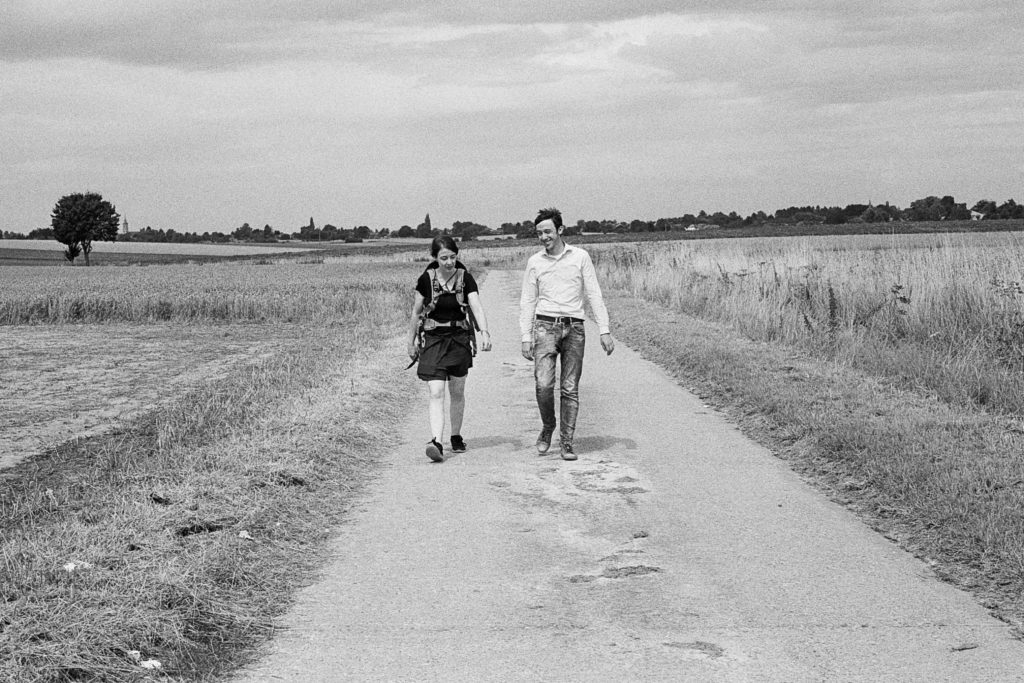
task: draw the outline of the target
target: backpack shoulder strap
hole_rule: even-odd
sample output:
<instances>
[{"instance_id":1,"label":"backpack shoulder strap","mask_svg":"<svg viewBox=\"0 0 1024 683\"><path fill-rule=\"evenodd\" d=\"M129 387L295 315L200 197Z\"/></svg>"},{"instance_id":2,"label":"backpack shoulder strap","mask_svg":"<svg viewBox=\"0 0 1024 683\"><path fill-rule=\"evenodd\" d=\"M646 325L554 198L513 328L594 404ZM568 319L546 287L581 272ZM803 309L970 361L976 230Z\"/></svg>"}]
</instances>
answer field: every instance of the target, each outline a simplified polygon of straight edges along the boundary
<instances>
[{"instance_id":1,"label":"backpack shoulder strap","mask_svg":"<svg viewBox=\"0 0 1024 683\"><path fill-rule=\"evenodd\" d=\"M464 275L466 271L460 268L456 270L455 276L455 282L453 289L460 307L465 309L467 305L466 297L464 291Z\"/></svg>"},{"instance_id":2,"label":"backpack shoulder strap","mask_svg":"<svg viewBox=\"0 0 1024 683\"><path fill-rule=\"evenodd\" d=\"M428 276L430 284L430 288L431 294L430 299L425 302L422 316L425 317L435 308L439 296L441 292L441 286L437 278L437 268L432 269L428 268L425 272Z\"/></svg>"}]
</instances>

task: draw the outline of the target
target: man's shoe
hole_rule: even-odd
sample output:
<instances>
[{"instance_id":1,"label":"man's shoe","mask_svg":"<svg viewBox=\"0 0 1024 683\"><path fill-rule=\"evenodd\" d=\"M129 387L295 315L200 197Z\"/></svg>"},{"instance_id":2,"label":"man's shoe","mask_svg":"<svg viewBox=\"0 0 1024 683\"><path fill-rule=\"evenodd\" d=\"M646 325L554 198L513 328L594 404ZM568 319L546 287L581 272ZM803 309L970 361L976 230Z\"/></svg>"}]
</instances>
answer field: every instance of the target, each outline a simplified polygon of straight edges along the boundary
<instances>
[{"instance_id":1,"label":"man's shoe","mask_svg":"<svg viewBox=\"0 0 1024 683\"><path fill-rule=\"evenodd\" d=\"M547 453L550 447L553 430L543 429L538 437L536 444L536 447L538 454L542 455Z\"/></svg>"},{"instance_id":2,"label":"man's shoe","mask_svg":"<svg viewBox=\"0 0 1024 683\"><path fill-rule=\"evenodd\" d=\"M443 462L443 448L440 443L437 442L435 438L426 444L426 454L429 459L435 462Z\"/></svg>"},{"instance_id":3,"label":"man's shoe","mask_svg":"<svg viewBox=\"0 0 1024 683\"><path fill-rule=\"evenodd\" d=\"M466 444L461 435L452 435L450 440L453 453L461 453L465 452L467 448Z\"/></svg>"},{"instance_id":4,"label":"man's shoe","mask_svg":"<svg viewBox=\"0 0 1024 683\"><path fill-rule=\"evenodd\" d=\"M561 458L568 461L577 460L577 456L574 451L572 443L561 442Z\"/></svg>"}]
</instances>

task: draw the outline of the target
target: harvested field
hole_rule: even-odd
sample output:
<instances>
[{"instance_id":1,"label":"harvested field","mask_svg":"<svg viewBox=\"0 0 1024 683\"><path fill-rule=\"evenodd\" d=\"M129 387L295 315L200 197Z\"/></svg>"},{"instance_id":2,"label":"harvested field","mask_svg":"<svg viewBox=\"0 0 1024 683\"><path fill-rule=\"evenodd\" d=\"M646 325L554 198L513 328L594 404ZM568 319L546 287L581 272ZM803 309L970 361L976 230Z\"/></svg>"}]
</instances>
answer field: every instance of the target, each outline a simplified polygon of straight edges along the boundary
<instances>
[{"instance_id":1,"label":"harvested field","mask_svg":"<svg viewBox=\"0 0 1024 683\"><path fill-rule=\"evenodd\" d=\"M82 439L124 428L132 418L158 408L161 403L201 383L222 379L233 365L270 357L287 345L301 343L305 331L297 326L257 326L253 325L185 326L163 323L143 326L120 323L108 325L36 326L0 326L0 345L7 351L0 372L0 414L4 414L4 426L0 433L0 469L11 466L26 457L46 451L72 439Z\"/></svg>"}]
</instances>

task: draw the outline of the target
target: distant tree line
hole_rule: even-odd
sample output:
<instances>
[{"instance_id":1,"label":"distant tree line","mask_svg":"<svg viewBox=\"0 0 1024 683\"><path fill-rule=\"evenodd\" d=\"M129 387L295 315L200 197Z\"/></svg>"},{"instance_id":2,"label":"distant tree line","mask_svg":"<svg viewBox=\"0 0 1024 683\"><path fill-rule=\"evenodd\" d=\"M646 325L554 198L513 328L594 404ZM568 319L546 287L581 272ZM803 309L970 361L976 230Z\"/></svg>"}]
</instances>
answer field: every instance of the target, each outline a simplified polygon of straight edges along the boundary
<instances>
[{"instance_id":1,"label":"distant tree line","mask_svg":"<svg viewBox=\"0 0 1024 683\"><path fill-rule=\"evenodd\" d=\"M890 204L851 204L844 206L793 206L779 209L769 214L761 210L742 217L734 211L708 213L704 211L650 220L634 219L628 222L614 219L582 220L564 226L564 233L570 236L581 233L630 233L748 227L767 225L870 223L905 221L984 220L1024 219L1024 206L1010 199L1000 203L984 198L970 207L948 196L930 196L915 200L906 209ZM229 232L182 232L152 228L130 231L126 220L116 237L119 241L142 242L208 243L301 241L306 242L358 242L374 238L428 238L446 233L466 242L488 234L530 239L535 235L532 220L502 223L498 230L472 221L455 221L450 229L433 228L429 214L414 228L406 224L396 229L374 228L363 225L345 229L328 223L318 227L313 219L290 233L265 225L261 230L245 223ZM26 234L4 231L0 235L6 239L56 239L52 226L33 230Z\"/></svg>"},{"instance_id":2,"label":"distant tree line","mask_svg":"<svg viewBox=\"0 0 1024 683\"><path fill-rule=\"evenodd\" d=\"M931 196L913 201L906 209L890 204L851 204L844 207L834 206L795 206L779 209L770 215L760 210L744 217L734 213L715 212L710 214L702 210L698 213L649 221L579 220L576 229L582 232L621 233L650 232L715 228L734 228L767 225L870 223L905 221L981 220L1024 219L1024 205L1019 205L1012 198L999 205L990 200L981 200L969 209L965 203L959 203L951 196L938 197ZM532 229L532 223L502 225L502 233L523 235Z\"/></svg>"}]
</instances>

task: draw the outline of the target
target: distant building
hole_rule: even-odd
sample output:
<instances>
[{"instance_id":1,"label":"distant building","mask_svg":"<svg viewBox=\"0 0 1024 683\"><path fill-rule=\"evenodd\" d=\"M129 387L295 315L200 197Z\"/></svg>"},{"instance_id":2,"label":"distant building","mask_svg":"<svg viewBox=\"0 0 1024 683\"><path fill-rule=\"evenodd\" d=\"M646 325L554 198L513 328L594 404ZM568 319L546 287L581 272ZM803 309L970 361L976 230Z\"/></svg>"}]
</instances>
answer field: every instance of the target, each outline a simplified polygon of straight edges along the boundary
<instances>
[{"instance_id":1,"label":"distant building","mask_svg":"<svg viewBox=\"0 0 1024 683\"><path fill-rule=\"evenodd\" d=\"M970 210L970 217L972 221L978 220L982 220L984 218L985 214L975 210Z\"/></svg>"}]
</instances>

